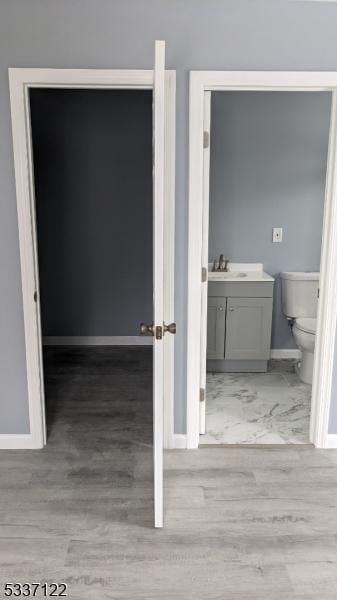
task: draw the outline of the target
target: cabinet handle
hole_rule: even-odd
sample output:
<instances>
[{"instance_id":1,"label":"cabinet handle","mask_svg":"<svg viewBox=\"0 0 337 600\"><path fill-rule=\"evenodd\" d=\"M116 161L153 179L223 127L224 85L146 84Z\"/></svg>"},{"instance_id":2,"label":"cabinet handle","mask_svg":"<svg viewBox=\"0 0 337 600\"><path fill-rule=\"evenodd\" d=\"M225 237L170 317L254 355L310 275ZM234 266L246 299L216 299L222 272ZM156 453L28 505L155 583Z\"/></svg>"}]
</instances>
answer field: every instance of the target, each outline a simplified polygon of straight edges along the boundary
<instances>
[{"instance_id":1,"label":"cabinet handle","mask_svg":"<svg viewBox=\"0 0 337 600\"><path fill-rule=\"evenodd\" d=\"M229 311L233 312L235 310L232 306L231 308L230 306Z\"/></svg>"},{"instance_id":2,"label":"cabinet handle","mask_svg":"<svg viewBox=\"0 0 337 600\"><path fill-rule=\"evenodd\" d=\"M218 308L219 311L223 311L223 307L221 306L219 307Z\"/></svg>"}]
</instances>

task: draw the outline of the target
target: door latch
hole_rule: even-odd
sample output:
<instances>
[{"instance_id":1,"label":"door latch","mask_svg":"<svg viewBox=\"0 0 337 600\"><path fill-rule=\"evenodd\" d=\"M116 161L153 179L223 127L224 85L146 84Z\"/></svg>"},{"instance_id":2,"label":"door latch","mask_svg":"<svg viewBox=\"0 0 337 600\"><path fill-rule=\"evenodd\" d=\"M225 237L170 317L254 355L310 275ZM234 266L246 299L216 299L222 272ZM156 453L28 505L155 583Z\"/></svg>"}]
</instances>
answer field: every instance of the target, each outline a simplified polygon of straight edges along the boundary
<instances>
[{"instance_id":1,"label":"door latch","mask_svg":"<svg viewBox=\"0 0 337 600\"><path fill-rule=\"evenodd\" d=\"M163 327L159 326L155 326L154 323L148 324L144 323L140 323L140 333L143 335L150 335L155 336L156 340L161 340L163 336Z\"/></svg>"},{"instance_id":2,"label":"door latch","mask_svg":"<svg viewBox=\"0 0 337 600\"><path fill-rule=\"evenodd\" d=\"M168 325L167 326L164 322L163 326L155 326L154 323L149 324L143 323L140 324L140 333L143 335L150 335L155 336L156 340L161 340L166 332L167 333L176 334L176 323L173 322Z\"/></svg>"}]
</instances>

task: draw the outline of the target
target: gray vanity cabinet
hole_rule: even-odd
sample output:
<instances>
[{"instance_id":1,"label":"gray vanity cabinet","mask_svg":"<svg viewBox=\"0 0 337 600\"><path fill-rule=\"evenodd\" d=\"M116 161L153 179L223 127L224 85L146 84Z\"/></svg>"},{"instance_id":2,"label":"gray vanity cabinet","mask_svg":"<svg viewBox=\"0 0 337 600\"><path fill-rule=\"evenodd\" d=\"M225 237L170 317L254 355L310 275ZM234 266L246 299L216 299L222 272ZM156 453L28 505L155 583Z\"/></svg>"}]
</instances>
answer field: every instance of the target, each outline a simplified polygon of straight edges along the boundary
<instances>
[{"instance_id":1,"label":"gray vanity cabinet","mask_svg":"<svg viewBox=\"0 0 337 600\"><path fill-rule=\"evenodd\" d=\"M226 298L220 297L208 297L208 308L207 331L207 358L212 359L224 359L225 355L225 339L226 317Z\"/></svg>"},{"instance_id":2,"label":"gray vanity cabinet","mask_svg":"<svg viewBox=\"0 0 337 600\"><path fill-rule=\"evenodd\" d=\"M226 329L225 342L225 355L226 359L235 360L268 360L270 355L270 340L272 309L272 303L270 298L227 298L227 305Z\"/></svg>"},{"instance_id":3,"label":"gray vanity cabinet","mask_svg":"<svg viewBox=\"0 0 337 600\"><path fill-rule=\"evenodd\" d=\"M262 372L267 370L270 349L273 297L273 281L253 282L209 282L208 289L207 334L207 370L217 372L249 372L253 371Z\"/></svg>"}]
</instances>

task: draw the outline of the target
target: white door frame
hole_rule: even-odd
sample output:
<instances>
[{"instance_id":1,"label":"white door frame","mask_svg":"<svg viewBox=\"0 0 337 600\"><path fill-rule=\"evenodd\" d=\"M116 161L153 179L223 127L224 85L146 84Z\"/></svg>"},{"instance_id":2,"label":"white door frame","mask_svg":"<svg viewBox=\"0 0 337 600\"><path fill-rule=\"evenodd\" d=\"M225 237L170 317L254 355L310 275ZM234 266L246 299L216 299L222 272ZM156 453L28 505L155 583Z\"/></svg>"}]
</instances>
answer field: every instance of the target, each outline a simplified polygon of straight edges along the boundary
<instances>
[{"instance_id":1,"label":"white door frame","mask_svg":"<svg viewBox=\"0 0 337 600\"><path fill-rule=\"evenodd\" d=\"M30 431L29 435L11 437L8 441L8 448L42 448L46 442L44 409L45 411L42 359L42 347L40 317L39 288L36 229L34 182L29 101L29 88L40 88L125 89L153 89L154 83L153 70L52 69L36 68L9 68L9 79L16 189L23 301L25 341ZM164 239L164 319L166 323L174 322L174 266L175 198L175 94L176 80L175 71L168 69L165 73L165 197L164 218L165 222ZM174 447L174 336L166 335L163 340L164 346L164 448ZM37 302L33 299L37 291Z\"/></svg>"},{"instance_id":2,"label":"white door frame","mask_svg":"<svg viewBox=\"0 0 337 600\"><path fill-rule=\"evenodd\" d=\"M208 297L208 284L207 280L208 264L209 228L209 198L210 156L210 141L211 119L211 92L207 90L204 94L204 111L203 128L204 132L203 143L203 195L202 238L201 266L202 270L201 303L200 353L200 366L199 421L199 434L206 434L206 370L207 348L207 319ZM206 318L202 317L206 314Z\"/></svg>"},{"instance_id":3,"label":"white door frame","mask_svg":"<svg viewBox=\"0 0 337 600\"><path fill-rule=\"evenodd\" d=\"M337 319L337 127L337 72L309 72L221 71L190 71L189 168L188 277L187 366L187 448L197 448L199 444L200 351L201 311L201 271L203 208L203 139L204 95L206 91L332 91L332 99L323 229L320 274L320 296L315 351L310 430L310 441L318 448L328 447L328 425L332 386Z\"/></svg>"}]
</instances>

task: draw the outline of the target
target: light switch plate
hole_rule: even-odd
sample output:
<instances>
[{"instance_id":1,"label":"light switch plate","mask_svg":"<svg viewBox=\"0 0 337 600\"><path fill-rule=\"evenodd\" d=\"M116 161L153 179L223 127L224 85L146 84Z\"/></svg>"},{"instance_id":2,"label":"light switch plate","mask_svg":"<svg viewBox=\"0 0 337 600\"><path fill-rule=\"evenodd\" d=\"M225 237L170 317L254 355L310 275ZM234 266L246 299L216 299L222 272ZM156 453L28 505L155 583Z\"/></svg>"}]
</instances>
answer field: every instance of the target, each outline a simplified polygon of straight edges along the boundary
<instances>
[{"instance_id":1,"label":"light switch plate","mask_svg":"<svg viewBox=\"0 0 337 600\"><path fill-rule=\"evenodd\" d=\"M274 227L272 231L272 237L273 243L278 243L282 242L283 238L283 229L280 227Z\"/></svg>"}]
</instances>

